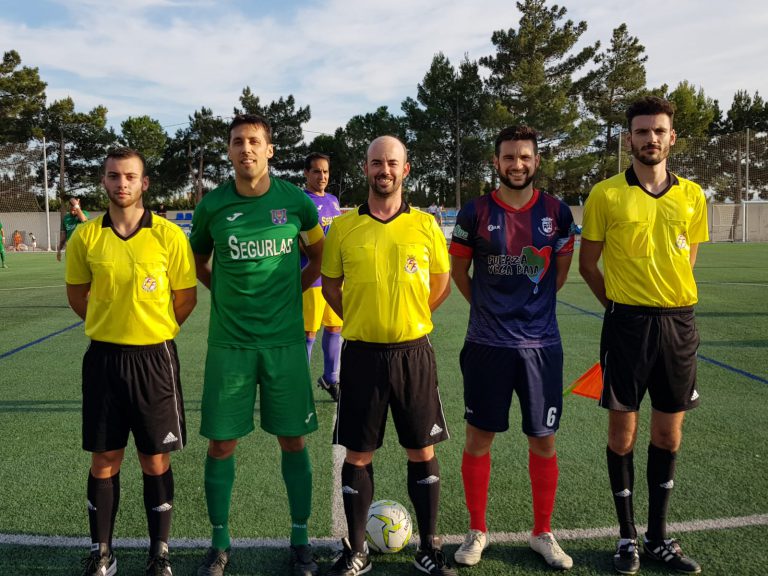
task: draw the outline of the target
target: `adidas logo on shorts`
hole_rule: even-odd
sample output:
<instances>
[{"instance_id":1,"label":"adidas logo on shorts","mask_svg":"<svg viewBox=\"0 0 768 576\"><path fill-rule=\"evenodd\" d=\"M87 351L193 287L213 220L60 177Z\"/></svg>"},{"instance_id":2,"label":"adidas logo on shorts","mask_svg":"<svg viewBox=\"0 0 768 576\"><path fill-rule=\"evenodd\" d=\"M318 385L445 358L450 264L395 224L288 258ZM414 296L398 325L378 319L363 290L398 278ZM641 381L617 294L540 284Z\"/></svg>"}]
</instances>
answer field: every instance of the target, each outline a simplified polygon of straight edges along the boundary
<instances>
[{"instance_id":1,"label":"adidas logo on shorts","mask_svg":"<svg viewBox=\"0 0 768 576\"><path fill-rule=\"evenodd\" d=\"M430 431L430 436L435 436L443 432L442 428L436 424L435 423Z\"/></svg>"},{"instance_id":2,"label":"adidas logo on shorts","mask_svg":"<svg viewBox=\"0 0 768 576\"><path fill-rule=\"evenodd\" d=\"M178 441L178 438L171 432L169 432L164 439L162 443L165 444L169 444Z\"/></svg>"}]
</instances>

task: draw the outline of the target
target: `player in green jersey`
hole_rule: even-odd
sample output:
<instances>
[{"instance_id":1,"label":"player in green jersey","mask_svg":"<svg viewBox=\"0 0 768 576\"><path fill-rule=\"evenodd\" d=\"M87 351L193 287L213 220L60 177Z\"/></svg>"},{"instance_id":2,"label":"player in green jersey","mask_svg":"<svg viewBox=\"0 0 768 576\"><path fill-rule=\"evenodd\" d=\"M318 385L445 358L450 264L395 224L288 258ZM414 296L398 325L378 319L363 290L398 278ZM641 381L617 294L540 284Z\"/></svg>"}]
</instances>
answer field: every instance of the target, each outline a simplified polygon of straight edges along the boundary
<instances>
[{"instance_id":1,"label":"player in green jersey","mask_svg":"<svg viewBox=\"0 0 768 576\"><path fill-rule=\"evenodd\" d=\"M68 212L62 218L60 232L60 239L57 251L57 260L61 262L61 253L65 248L68 241L71 237L76 227L80 224L87 221L89 217L88 212L81 209L79 200L73 197L68 199Z\"/></svg>"},{"instance_id":2,"label":"player in green jersey","mask_svg":"<svg viewBox=\"0 0 768 576\"><path fill-rule=\"evenodd\" d=\"M7 264L5 262L5 247L4 249L5 241L5 235L2 224L0 221L0 267L7 268Z\"/></svg>"},{"instance_id":3,"label":"player in green jersey","mask_svg":"<svg viewBox=\"0 0 768 576\"><path fill-rule=\"evenodd\" d=\"M211 310L202 407L201 434L210 440L205 468L205 490L213 542L198 572L199 576L220 576L228 563L230 544L228 517L235 474L235 451L238 440L254 430L253 411L259 386L261 428L276 436L282 452L282 474L287 489L291 518L291 560L293 573L299 576L317 575L318 569L308 542L307 523L311 510L312 472L304 435L318 429L305 344L302 310L302 292L318 278L324 237L313 202L298 187L269 175L268 162L273 155L270 126L266 119L253 115L238 115L230 124L228 149L236 177L207 194L195 209L190 239L198 269L198 279L211 290ZM301 270L299 242L310 262Z\"/></svg>"}]
</instances>

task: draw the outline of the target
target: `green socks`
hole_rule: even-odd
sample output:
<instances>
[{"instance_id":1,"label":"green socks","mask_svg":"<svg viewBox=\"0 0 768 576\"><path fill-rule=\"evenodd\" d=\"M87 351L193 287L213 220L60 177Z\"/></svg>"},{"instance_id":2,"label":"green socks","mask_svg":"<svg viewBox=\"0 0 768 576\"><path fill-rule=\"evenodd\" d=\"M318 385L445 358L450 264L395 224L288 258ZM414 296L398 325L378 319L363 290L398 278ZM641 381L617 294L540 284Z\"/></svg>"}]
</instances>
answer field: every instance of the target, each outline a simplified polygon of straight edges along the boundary
<instances>
[{"instance_id":1,"label":"green socks","mask_svg":"<svg viewBox=\"0 0 768 576\"><path fill-rule=\"evenodd\" d=\"M209 518L212 526L212 546L223 551L230 547L230 537L228 525L228 521L232 491L235 477L235 458L233 454L230 458L220 460L207 456L204 475L206 500Z\"/></svg>"},{"instance_id":2,"label":"green socks","mask_svg":"<svg viewBox=\"0 0 768 576\"><path fill-rule=\"evenodd\" d=\"M311 513L312 489L312 470L306 445L300 452L288 452L282 451L282 474L286 486L291 517L291 532L290 541L292 545L303 545L308 544L307 522Z\"/></svg>"}]
</instances>

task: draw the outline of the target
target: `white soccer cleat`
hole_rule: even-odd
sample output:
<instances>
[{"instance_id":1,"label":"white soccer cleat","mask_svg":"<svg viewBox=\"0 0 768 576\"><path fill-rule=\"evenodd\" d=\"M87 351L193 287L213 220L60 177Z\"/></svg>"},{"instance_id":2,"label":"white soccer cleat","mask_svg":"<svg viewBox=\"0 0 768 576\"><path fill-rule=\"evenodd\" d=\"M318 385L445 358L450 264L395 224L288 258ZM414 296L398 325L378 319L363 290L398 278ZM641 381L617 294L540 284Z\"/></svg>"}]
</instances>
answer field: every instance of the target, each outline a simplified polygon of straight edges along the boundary
<instances>
[{"instance_id":1,"label":"white soccer cleat","mask_svg":"<svg viewBox=\"0 0 768 576\"><path fill-rule=\"evenodd\" d=\"M480 560L483 552L488 546L490 542L487 533L477 530L471 529L465 537L464 541L454 554L455 561L460 564L470 566L476 565Z\"/></svg>"},{"instance_id":2,"label":"white soccer cleat","mask_svg":"<svg viewBox=\"0 0 768 576\"><path fill-rule=\"evenodd\" d=\"M531 534L529 537L529 547L542 556L549 566L556 569L565 570L570 569L573 565L573 561L571 557L565 553L559 545L551 532L543 532L535 536Z\"/></svg>"}]
</instances>

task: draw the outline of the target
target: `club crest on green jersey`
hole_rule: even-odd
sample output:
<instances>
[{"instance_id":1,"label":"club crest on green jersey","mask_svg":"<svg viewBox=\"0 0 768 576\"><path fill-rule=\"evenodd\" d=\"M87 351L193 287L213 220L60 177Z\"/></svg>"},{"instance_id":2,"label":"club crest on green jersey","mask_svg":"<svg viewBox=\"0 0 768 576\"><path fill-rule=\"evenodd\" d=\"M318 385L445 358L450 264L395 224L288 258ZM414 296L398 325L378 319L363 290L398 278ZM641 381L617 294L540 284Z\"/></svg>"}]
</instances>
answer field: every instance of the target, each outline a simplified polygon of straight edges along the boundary
<instances>
[{"instance_id":1,"label":"club crest on green jersey","mask_svg":"<svg viewBox=\"0 0 768 576\"><path fill-rule=\"evenodd\" d=\"M271 218L273 223L277 225L287 224L287 209L277 209L275 210L271 210Z\"/></svg>"}]
</instances>

